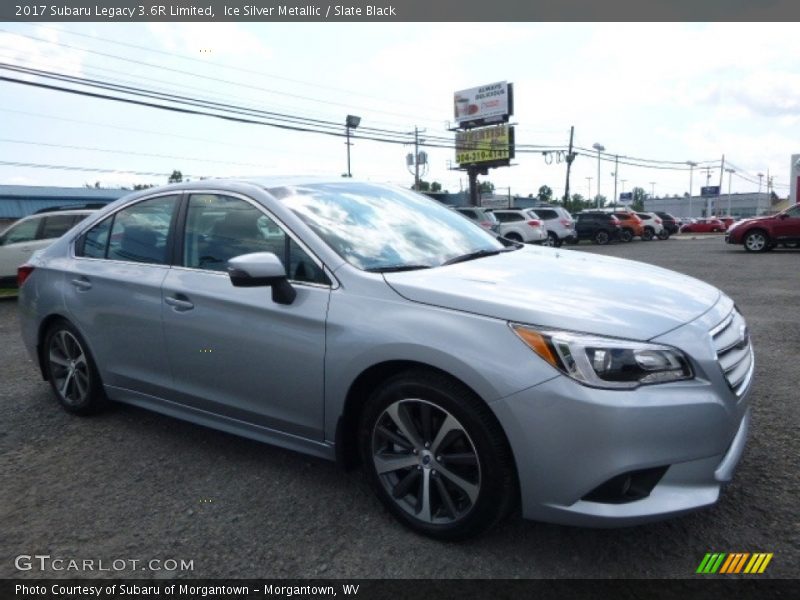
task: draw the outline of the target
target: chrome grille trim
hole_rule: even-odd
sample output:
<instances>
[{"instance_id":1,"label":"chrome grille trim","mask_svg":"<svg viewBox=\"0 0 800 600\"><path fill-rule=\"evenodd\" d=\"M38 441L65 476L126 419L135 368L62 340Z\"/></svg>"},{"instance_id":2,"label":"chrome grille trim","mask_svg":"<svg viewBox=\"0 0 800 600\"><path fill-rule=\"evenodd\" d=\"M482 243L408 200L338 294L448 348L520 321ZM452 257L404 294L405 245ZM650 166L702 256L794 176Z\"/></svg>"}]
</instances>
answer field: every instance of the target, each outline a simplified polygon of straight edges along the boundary
<instances>
[{"instance_id":1,"label":"chrome grille trim","mask_svg":"<svg viewBox=\"0 0 800 600\"><path fill-rule=\"evenodd\" d=\"M746 391L752 378L754 367L754 357L750 339L744 319L735 308L722 322L711 330L710 334L715 351L717 361L729 386L738 397Z\"/></svg>"}]
</instances>

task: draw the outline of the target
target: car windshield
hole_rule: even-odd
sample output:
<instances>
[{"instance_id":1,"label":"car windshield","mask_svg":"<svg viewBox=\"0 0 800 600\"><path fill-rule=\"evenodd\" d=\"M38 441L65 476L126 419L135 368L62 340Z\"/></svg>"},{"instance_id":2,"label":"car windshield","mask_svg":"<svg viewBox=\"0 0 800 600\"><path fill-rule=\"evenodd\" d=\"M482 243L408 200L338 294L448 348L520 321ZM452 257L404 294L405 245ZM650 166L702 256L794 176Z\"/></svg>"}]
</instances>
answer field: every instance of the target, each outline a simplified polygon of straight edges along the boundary
<instances>
[{"instance_id":1,"label":"car windshield","mask_svg":"<svg viewBox=\"0 0 800 600\"><path fill-rule=\"evenodd\" d=\"M349 182L276 187L268 190L303 220L316 234L349 263L361 269L373 271L436 267L456 258L471 255L478 257L496 253L507 249L505 245L477 225L437 202L419 194L386 185Z\"/></svg>"}]
</instances>

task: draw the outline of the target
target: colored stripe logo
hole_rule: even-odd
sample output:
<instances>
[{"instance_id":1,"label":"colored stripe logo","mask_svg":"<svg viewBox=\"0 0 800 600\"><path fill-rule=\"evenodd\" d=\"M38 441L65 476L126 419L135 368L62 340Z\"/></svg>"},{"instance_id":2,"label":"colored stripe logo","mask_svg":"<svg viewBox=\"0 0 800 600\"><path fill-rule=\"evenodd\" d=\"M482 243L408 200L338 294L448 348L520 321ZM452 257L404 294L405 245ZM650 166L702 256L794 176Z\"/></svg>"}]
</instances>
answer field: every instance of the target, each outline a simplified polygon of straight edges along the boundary
<instances>
[{"instance_id":1,"label":"colored stripe logo","mask_svg":"<svg viewBox=\"0 0 800 600\"><path fill-rule=\"evenodd\" d=\"M696 574L760 574L764 572L773 557L773 553L707 553L696 570Z\"/></svg>"}]
</instances>

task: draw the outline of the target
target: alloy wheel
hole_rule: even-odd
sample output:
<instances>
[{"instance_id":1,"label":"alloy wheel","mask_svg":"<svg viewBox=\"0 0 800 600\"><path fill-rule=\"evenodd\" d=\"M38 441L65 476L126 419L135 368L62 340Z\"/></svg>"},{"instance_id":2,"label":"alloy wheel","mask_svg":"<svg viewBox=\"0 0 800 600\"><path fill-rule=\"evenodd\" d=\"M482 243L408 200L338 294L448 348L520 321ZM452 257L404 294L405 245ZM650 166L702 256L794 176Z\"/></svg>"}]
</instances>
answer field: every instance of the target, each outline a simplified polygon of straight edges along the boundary
<instances>
[{"instance_id":1,"label":"alloy wheel","mask_svg":"<svg viewBox=\"0 0 800 600\"><path fill-rule=\"evenodd\" d=\"M48 350L48 357L49 367L55 389L66 404L74 406L80 405L86 402L90 389L90 382L89 367L85 353L81 345L74 335L66 330L62 329L52 336Z\"/></svg>"},{"instance_id":2,"label":"alloy wheel","mask_svg":"<svg viewBox=\"0 0 800 600\"><path fill-rule=\"evenodd\" d=\"M463 519L475 505L481 488L480 461L474 444L464 427L453 415L436 404L420 399L402 399L392 403L383 411L375 423L372 434L372 461L379 480L396 505L413 517L427 524L446 525Z\"/></svg>"},{"instance_id":3,"label":"alloy wheel","mask_svg":"<svg viewBox=\"0 0 800 600\"><path fill-rule=\"evenodd\" d=\"M763 233L759 232L753 232L748 234L744 241L746 249L750 251L756 252L763 251L767 245L767 241L766 237Z\"/></svg>"}]
</instances>

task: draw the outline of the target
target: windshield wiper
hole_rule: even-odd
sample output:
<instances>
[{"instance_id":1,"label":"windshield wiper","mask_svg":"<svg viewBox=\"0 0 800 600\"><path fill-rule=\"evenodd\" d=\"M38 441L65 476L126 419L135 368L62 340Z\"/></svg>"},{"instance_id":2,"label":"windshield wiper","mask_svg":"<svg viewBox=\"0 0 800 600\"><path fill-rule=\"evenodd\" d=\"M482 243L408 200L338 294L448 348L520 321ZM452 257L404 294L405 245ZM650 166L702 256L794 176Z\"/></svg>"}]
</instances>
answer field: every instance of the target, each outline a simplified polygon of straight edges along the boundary
<instances>
[{"instance_id":1,"label":"windshield wiper","mask_svg":"<svg viewBox=\"0 0 800 600\"><path fill-rule=\"evenodd\" d=\"M495 255L504 252L512 251L518 249L515 247L508 247L508 248L489 250L483 249L457 256L444 262L441 266L451 265L457 263Z\"/></svg>"},{"instance_id":2,"label":"windshield wiper","mask_svg":"<svg viewBox=\"0 0 800 600\"><path fill-rule=\"evenodd\" d=\"M381 267L376 267L365 269L367 272L376 273L383 273L398 272L431 268L431 265L413 264L405 264L401 265L393 265Z\"/></svg>"}]
</instances>

